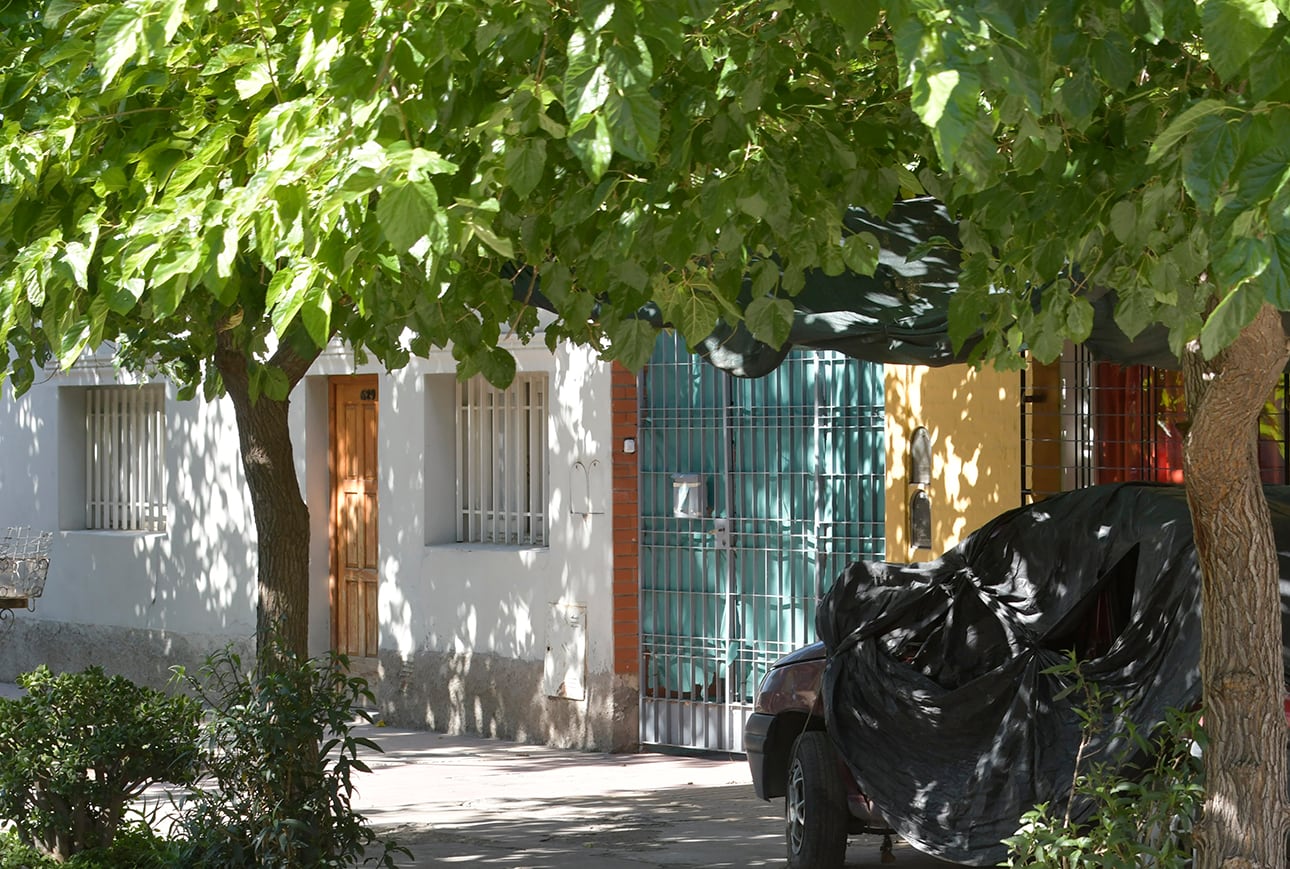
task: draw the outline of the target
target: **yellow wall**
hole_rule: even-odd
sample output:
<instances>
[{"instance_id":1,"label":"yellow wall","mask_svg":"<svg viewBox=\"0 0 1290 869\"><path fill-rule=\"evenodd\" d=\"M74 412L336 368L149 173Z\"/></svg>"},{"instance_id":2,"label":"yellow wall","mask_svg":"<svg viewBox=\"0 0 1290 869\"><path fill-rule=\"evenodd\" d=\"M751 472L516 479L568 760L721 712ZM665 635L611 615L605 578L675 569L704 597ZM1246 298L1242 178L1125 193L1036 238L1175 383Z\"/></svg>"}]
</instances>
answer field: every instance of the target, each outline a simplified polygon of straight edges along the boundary
<instances>
[{"instance_id":1,"label":"yellow wall","mask_svg":"<svg viewBox=\"0 0 1290 869\"><path fill-rule=\"evenodd\" d=\"M886 559L892 562L926 561L939 555L995 515L1020 504L1020 380L1018 372L999 372L989 368L977 371L960 364L939 368L887 364L884 368L887 436ZM932 479L926 489L932 509L932 549L911 549L909 531L909 501L916 488L909 485L909 445L914 431L920 425L927 428L931 437Z\"/></svg>"}]
</instances>

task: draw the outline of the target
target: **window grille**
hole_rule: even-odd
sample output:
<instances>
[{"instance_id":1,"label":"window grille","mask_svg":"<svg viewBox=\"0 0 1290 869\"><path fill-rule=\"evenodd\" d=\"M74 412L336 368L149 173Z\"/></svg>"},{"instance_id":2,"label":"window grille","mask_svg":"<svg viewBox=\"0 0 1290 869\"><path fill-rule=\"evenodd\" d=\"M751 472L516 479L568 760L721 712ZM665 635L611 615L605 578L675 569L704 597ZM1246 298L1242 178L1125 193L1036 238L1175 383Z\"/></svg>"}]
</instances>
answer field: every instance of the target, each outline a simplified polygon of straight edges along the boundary
<instances>
[{"instance_id":1,"label":"window grille","mask_svg":"<svg viewBox=\"0 0 1290 869\"><path fill-rule=\"evenodd\" d=\"M1022 375L1022 496L1026 503L1058 492L1096 484L1126 481L1183 482L1182 447L1187 418L1181 372L1142 366L1125 366L1093 360L1085 347L1074 347L1053 365L1034 365ZM1263 483L1290 483L1290 468L1286 461L1290 408L1285 401L1290 381L1284 374L1260 418L1258 453Z\"/></svg>"},{"instance_id":2,"label":"window grille","mask_svg":"<svg viewBox=\"0 0 1290 869\"><path fill-rule=\"evenodd\" d=\"M86 525L88 529L156 532L165 530L164 386L159 385L94 387L86 390Z\"/></svg>"},{"instance_id":3,"label":"window grille","mask_svg":"<svg viewBox=\"0 0 1290 869\"><path fill-rule=\"evenodd\" d=\"M457 542L547 546L547 505L548 445L547 428L548 376L543 373L518 374L510 387L499 391L480 376L457 384Z\"/></svg>"}]
</instances>

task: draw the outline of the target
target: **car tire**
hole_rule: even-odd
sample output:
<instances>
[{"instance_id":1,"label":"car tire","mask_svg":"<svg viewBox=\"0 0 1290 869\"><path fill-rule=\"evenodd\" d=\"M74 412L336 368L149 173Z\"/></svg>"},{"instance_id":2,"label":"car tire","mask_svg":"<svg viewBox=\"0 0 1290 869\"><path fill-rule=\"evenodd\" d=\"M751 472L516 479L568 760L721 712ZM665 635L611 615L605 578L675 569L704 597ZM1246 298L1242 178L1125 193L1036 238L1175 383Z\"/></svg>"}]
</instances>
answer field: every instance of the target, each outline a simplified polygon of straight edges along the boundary
<instances>
[{"instance_id":1,"label":"car tire","mask_svg":"<svg viewBox=\"0 0 1290 869\"><path fill-rule=\"evenodd\" d=\"M844 864L847 841L848 812L845 788L839 775L837 759L827 734L819 730L801 733L794 744L790 759L785 800L785 833L789 869L837 869Z\"/></svg>"}]
</instances>

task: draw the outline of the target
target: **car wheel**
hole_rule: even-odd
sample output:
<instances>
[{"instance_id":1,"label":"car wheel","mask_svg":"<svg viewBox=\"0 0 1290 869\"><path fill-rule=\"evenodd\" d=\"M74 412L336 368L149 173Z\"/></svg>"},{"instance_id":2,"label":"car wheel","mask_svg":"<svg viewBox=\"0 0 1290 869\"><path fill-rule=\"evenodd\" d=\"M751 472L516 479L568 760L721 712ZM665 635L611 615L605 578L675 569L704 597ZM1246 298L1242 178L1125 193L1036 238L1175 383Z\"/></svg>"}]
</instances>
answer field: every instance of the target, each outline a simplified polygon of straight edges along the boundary
<instances>
[{"instance_id":1,"label":"car wheel","mask_svg":"<svg viewBox=\"0 0 1290 869\"><path fill-rule=\"evenodd\" d=\"M818 731L809 731L800 735L794 745L789 768L785 804L785 823L788 865L792 869L836 869L843 865L847 841L848 813L845 790L839 775L833 748L826 733Z\"/></svg>"}]
</instances>

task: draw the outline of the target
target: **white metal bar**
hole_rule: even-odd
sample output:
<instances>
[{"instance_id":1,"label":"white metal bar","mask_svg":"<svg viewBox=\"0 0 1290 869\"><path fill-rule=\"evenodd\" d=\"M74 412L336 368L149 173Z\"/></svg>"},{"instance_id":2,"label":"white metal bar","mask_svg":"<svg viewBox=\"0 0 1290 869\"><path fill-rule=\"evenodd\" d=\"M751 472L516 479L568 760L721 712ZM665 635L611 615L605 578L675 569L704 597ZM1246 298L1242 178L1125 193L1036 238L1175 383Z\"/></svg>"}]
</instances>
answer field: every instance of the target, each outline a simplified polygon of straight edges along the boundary
<instances>
[{"instance_id":1,"label":"white metal bar","mask_svg":"<svg viewBox=\"0 0 1290 869\"><path fill-rule=\"evenodd\" d=\"M86 415L86 448L85 455L86 503L86 527L91 529L98 528L97 501L97 487L95 475L97 464L95 460L98 444L98 427L97 400L94 390L86 390L84 394Z\"/></svg>"},{"instance_id":2,"label":"white metal bar","mask_svg":"<svg viewBox=\"0 0 1290 869\"><path fill-rule=\"evenodd\" d=\"M465 540L465 510L464 491L466 480L464 456L464 440L469 434L468 420L464 408L463 384L458 380L455 385L455 466L458 470L455 490L456 504L456 538L459 543Z\"/></svg>"},{"instance_id":3,"label":"white metal bar","mask_svg":"<svg viewBox=\"0 0 1290 869\"><path fill-rule=\"evenodd\" d=\"M476 427L478 434L475 439L477 475L476 489L478 529L474 538L481 541L490 541L491 514L489 501L492 487L492 475L488 459L495 447L492 435L493 423L493 411L489 404L489 397L484 383L478 380L473 383L473 389L478 423Z\"/></svg>"}]
</instances>

